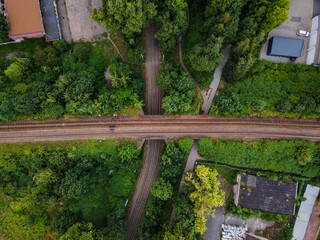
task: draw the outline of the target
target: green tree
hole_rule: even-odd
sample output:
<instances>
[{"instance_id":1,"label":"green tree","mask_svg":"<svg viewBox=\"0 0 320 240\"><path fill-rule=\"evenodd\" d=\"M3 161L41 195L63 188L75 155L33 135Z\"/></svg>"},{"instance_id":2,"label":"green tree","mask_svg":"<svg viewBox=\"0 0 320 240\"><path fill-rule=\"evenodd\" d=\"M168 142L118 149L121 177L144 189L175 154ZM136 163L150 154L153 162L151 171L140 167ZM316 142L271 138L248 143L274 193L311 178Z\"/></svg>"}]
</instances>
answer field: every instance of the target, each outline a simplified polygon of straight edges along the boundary
<instances>
[{"instance_id":1,"label":"green tree","mask_svg":"<svg viewBox=\"0 0 320 240\"><path fill-rule=\"evenodd\" d=\"M79 217L75 214L68 210L63 210L59 212L58 213L54 218L53 223L53 227L57 230L59 234L63 234L72 226L76 223Z\"/></svg>"},{"instance_id":2,"label":"green tree","mask_svg":"<svg viewBox=\"0 0 320 240\"><path fill-rule=\"evenodd\" d=\"M178 144L179 147L185 155L189 154L193 145L194 140L190 138L186 137L188 138L183 138L179 139Z\"/></svg>"},{"instance_id":3,"label":"green tree","mask_svg":"<svg viewBox=\"0 0 320 240\"><path fill-rule=\"evenodd\" d=\"M266 20L264 24L262 26L265 31L268 32L274 28L278 26L288 18L290 4L290 0L273 0L275 1L270 1L267 7L266 12Z\"/></svg>"},{"instance_id":4,"label":"green tree","mask_svg":"<svg viewBox=\"0 0 320 240\"><path fill-rule=\"evenodd\" d=\"M107 0L103 2L102 8L98 11L94 8L92 15L92 19L96 21L100 24L106 28L116 32L120 32L130 37L135 33L140 33L143 27L147 25L148 21L152 19L156 14L156 6L151 1L147 0L136 0L132 1L128 0Z\"/></svg>"},{"instance_id":5,"label":"green tree","mask_svg":"<svg viewBox=\"0 0 320 240\"><path fill-rule=\"evenodd\" d=\"M222 52L222 48L219 44L211 42L206 42L208 43L200 43L194 46L193 50L192 51L189 56L189 58L192 68L197 71L208 71L206 72L214 71L222 59L223 55Z\"/></svg>"},{"instance_id":6,"label":"green tree","mask_svg":"<svg viewBox=\"0 0 320 240\"><path fill-rule=\"evenodd\" d=\"M4 14L0 13L0 41L3 40L3 39L8 37L9 29L9 27L5 17Z\"/></svg>"},{"instance_id":7,"label":"green tree","mask_svg":"<svg viewBox=\"0 0 320 240\"><path fill-rule=\"evenodd\" d=\"M119 146L118 149L118 155L120 158L122 162L129 162L138 158L139 156L140 151L137 146L129 142L125 142L125 143Z\"/></svg>"},{"instance_id":8,"label":"green tree","mask_svg":"<svg viewBox=\"0 0 320 240\"><path fill-rule=\"evenodd\" d=\"M66 233L59 238L61 240L93 240L98 239L99 235L97 231L94 227L92 223L77 223L70 227Z\"/></svg>"},{"instance_id":9,"label":"green tree","mask_svg":"<svg viewBox=\"0 0 320 240\"><path fill-rule=\"evenodd\" d=\"M154 196L163 200L167 200L168 199L172 196L173 190L173 189L172 185L168 182L167 182L162 178L157 178L155 182L152 184L151 189L151 194Z\"/></svg>"},{"instance_id":10,"label":"green tree","mask_svg":"<svg viewBox=\"0 0 320 240\"><path fill-rule=\"evenodd\" d=\"M187 175L185 178L187 182L189 182L193 184L196 190L190 194L190 198L194 205L194 212L196 217L195 222L195 230L203 235L206 229L205 223L206 224L208 214L209 215L214 216L215 211L213 207L218 207L223 205L225 200L225 194L219 187L220 183L217 179L218 172L207 167L199 165L195 172L195 176L189 173Z\"/></svg>"},{"instance_id":11,"label":"green tree","mask_svg":"<svg viewBox=\"0 0 320 240\"><path fill-rule=\"evenodd\" d=\"M296 153L296 156L300 165L305 165L312 160L313 154L311 149L307 147L302 147L298 148L298 149Z\"/></svg>"},{"instance_id":12,"label":"green tree","mask_svg":"<svg viewBox=\"0 0 320 240\"><path fill-rule=\"evenodd\" d=\"M10 65L4 72L5 75L11 80L17 82L24 80L23 78L27 75L29 68L29 64L28 60L25 60L21 58L16 58L14 62L10 64Z\"/></svg>"},{"instance_id":13,"label":"green tree","mask_svg":"<svg viewBox=\"0 0 320 240\"><path fill-rule=\"evenodd\" d=\"M181 42L182 38L182 34L185 30L187 26L187 18L185 8L187 7L187 3L183 0L174 1L168 0L164 1L158 1L158 15L156 19L158 26L159 24L159 29L155 35L155 38L159 40L161 48L165 51L170 51L174 48L177 43Z\"/></svg>"}]
</instances>

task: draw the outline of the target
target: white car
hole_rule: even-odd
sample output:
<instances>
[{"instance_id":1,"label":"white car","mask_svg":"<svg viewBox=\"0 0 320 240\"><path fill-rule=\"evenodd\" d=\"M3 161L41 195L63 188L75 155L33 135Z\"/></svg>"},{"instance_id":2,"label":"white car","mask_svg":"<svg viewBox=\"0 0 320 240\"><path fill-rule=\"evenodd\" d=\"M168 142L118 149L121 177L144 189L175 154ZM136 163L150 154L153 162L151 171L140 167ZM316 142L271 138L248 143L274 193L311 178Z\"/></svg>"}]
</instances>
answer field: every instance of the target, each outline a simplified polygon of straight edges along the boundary
<instances>
[{"instance_id":1,"label":"white car","mask_svg":"<svg viewBox=\"0 0 320 240\"><path fill-rule=\"evenodd\" d=\"M307 31L303 30L299 30L299 32L298 30L296 34L299 36L307 37L311 34Z\"/></svg>"}]
</instances>

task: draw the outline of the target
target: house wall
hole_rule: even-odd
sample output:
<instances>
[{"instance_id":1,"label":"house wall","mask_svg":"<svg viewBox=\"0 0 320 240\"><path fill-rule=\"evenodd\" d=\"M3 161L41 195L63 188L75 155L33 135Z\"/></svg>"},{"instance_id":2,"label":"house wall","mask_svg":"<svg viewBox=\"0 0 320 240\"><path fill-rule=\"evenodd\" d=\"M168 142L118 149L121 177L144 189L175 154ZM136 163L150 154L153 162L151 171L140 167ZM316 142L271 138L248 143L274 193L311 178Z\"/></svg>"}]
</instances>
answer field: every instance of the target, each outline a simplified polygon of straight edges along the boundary
<instances>
[{"instance_id":1,"label":"house wall","mask_svg":"<svg viewBox=\"0 0 320 240\"><path fill-rule=\"evenodd\" d=\"M44 37L44 33L42 32L36 32L34 33L29 33L21 34L13 35L9 35L9 36L11 39L16 40L24 38L39 38Z\"/></svg>"}]
</instances>

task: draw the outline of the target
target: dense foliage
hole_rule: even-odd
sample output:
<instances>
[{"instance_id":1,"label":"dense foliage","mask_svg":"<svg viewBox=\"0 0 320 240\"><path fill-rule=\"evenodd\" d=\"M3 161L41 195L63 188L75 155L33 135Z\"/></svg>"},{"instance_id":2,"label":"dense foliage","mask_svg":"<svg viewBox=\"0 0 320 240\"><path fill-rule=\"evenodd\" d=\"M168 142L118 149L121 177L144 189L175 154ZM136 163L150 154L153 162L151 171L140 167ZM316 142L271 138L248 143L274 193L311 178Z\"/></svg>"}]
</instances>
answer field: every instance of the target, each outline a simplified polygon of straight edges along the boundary
<instances>
[{"instance_id":1,"label":"dense foliage","mask_svg":"<svg viewBox=\"0 0 320 240\"><path fill-rule=\"evenodd\" d=\"M5 18L4 14L0 13L0 41L3 40L3 39L8 37L8 35L9 29L7 21L6 20L6 16Z\"/></svg>"},{"instance_id":2,"label":"dense foliage","mask_svg":"<svg viewBox=\"0 0 320 240\"><path fill-rule=\"evenodd\" d=\"M227 163L240 166L285 173L292 173L307 177L315 177L319 175L320 169L320 145L312 142L299 140L267 140L248 143L241 141L217 141L213 142L211 138L204 138L199 141L199 154L203 157L210 160L221 163ZM299 157L300 148L308 149L312 154L312 158L309 162L301 164Z\"/></svg>"},{"instance_id":3,"label":"dense foliage","mask_svg":"<svg viewBox=\"0 0 320 240\"><path fill-rule=\"evenodd\" d=\"M227 207L227 211L235 216L236 216L244 220L248 219L249 218L261 218L267 221L284 222L288 222L291 217L288 215L274 213L270 212L266 212L258 210L246 208L244 208L240 206L235 206L235 204L233 203L229 203Z\"/></svg>"},{"instance_id":4,"label":"dense foliage","mask_svg":"<svg viewBox=\"0 0 320 240\"><path fill-rule=\"evenodd\" d=\"M258 61L250 72L249 76L236 83L231 86L224 89L222 94L216 97L212 107L211 113L215 114L244 116L245 115L273 116L290 117L303 117L316 118L320 117L320 76L318 70L312 66L300 64L276 64L266 61Z\"/></svg>"},{"instance_id":5,"label":"dense foliage","mask_svg":"<svg viewBox=\"0 0 320 240\"><path fill-rule=\"evenodd\" d=\"M279 25L287 19L290 0L268 0L264 1L248 0L200 0L198 1L189 1L190 19L190 24L186 38L184 50L185 54L185 61L190 71L199 82L205 86L208 86L212 79L212 74L221 59L223 50L227 47L232 46L231 61L228 62L224 72L224 79L229 82L235 81L244 75L250 68L254 62L255 57L260 49L265 37L270 30Z\"/></svg>"},{"instance_id":6,"label":"dense foliage","mask_svg":"<svg viewBox=\"0 0 320 240\"><path fill-rule=\"evenodd\" d=\"M157 82L160 86L163 92L164 96L162 102L162 106L166 113L167 114L176 114L187 113L191 111L192 105L195 101L195 87L193 82L191 78L187 74L182 71L180 67L174 65L173 63L166 62L161 65L157 78Z\"/></svg>"},{"instance_id":7,"label":"dense foliage","mask_svg":"<svg viewBox=\"0 0 320 240\"><path fill-rule=\"evenodd\" d=\"M190 200L194 203L195 225L195 231L203 234L207 229L205 225L207 221L207 217L210 216L214 217L215 207L221 207L224 203L225 198L225 194L219 187L220 183L217 179L218 172L214 168L213 170L205 166L201 165L195 169L195 174L187 173L185 180L193 184L196 189L190 195Z\"/></svg>"},{"instance_id":8,"label":"dense foliage","mask_svg":"<svg viewBox=\"0 0 320 240\"><path fill-rule=\"evenodd\" d=\"M111 77L114 89L107 89L104 74L108 65L112 62L105 54L102 47L103 43L98 43L94 46L90 43L86 43L80 42L69 46L63 39L52 44L48 44L45 48L37 48L34 52L26 53L22 52L19 56L8 58L0 58L0 120L7 121L22 118L29 118L36 117L40 118L53 117L58 117L65 114L70 115L91 115L106 114L110 115L125 108L141 108L143 96L142 92L143 84L140 74L138 74L127 65L114 60L110 66Z\"/></svg>"},{"instance_id":9,"label":"dense foliage","mask_svg":"<svg viewBox=\"0 0 320 240\"><path fill-rule=\"evenodd\" d=\"M129 195L133 192L137 175L141 165L140 152L135 144L128 142L121 142L117 144L115 140L99 141L88 141L53 143L42 145L31 144L13 145L0 145L0 223L1 235L6 239L56 239L58 235L63 239L102 239L102 235L108 239L123 239L126 232L126 226L123 220L127 209L126 201ZM129 148L133 150L126 159L121 158Z\"/></svg>"},{"instance_id":10,"label":"dense foliage","mask_svg":"<svg viewBox=\"0 0 320 240\"><path fill-rule=\"evenodd\" d=\"M147 25L149 20L151 20L157 13L155 4L148 0L104 0L102 6L99 11L95 8L92 14L92 18L100 24L106 28L116 32L120 32L128 37L132 36L136 33L140 33L143 27Z\"/></svg>"},{"instance_id":11,"label":"dense foliage","mask_svg":"<svg viewBox=\"0 0 320 240\"><path fill-rule=\"evenodd\" d=\"M155 239L155 235L161 235L163 224L163 222L169 219L163 219L163 210L166 205L170 200L172 195L173 187L174 185L179 183L183 169L182 168L182 163L184 156L181 150L172 143L169 143L166 147L162 156L159 169L158 176L156 180L152 186L151 193L146 209L147 215L143 219L140 226L139 231L139 239ZM172 210L172 207L169 209Z\"/></svg>"},{"instance_id":12,"label":"dense foliage","mask_svg":"<svg viewBox=\"0 0 320 240\"><path fill-rule=\"evenodd\" d=\"M159 26L159 29L155 35L155 38L159 40L160 46L163 50L167 52L173 50L177 43L180 43L182 40L182 35L185 30L187 26L187 17L185 9L187 7L187 3L183 0L158 0L157 3L158 9L157 7L158 14L156 18L157 25Z\"/></svg>"}]
</instances>

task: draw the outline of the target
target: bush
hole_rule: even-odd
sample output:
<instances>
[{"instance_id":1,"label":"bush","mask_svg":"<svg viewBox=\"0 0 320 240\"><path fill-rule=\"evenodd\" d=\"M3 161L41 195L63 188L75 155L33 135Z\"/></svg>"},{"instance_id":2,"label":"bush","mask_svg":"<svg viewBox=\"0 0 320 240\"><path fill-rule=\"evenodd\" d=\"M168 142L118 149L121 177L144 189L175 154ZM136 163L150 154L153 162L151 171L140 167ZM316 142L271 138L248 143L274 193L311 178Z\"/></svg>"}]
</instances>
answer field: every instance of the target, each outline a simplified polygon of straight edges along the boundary
<instances>
[{"instance_id":1,"label":"bush","mask_svg":"<svg viewBox=\"0 0 320 240\"><path fill-rule=\"evenodd\" d=\"M192 148L194 140L190 138L183 138L178 140L178 145L182 152L186 155L188 155L190 152Z\"/></svg>"},{"instance_id":2,"label":"bush","mask_svg":"<svg viewBox=\"0 0 320 240\"><path fill-rule=\"evenodd\" d=\"M168 182L167 182L162 178L157 178L155 182L152 185L151 189L151 193L152 195L165 201L165 200L169 199L172 195L173 191L173 189L172 185Z\"/></svg>"}]
</instances>

